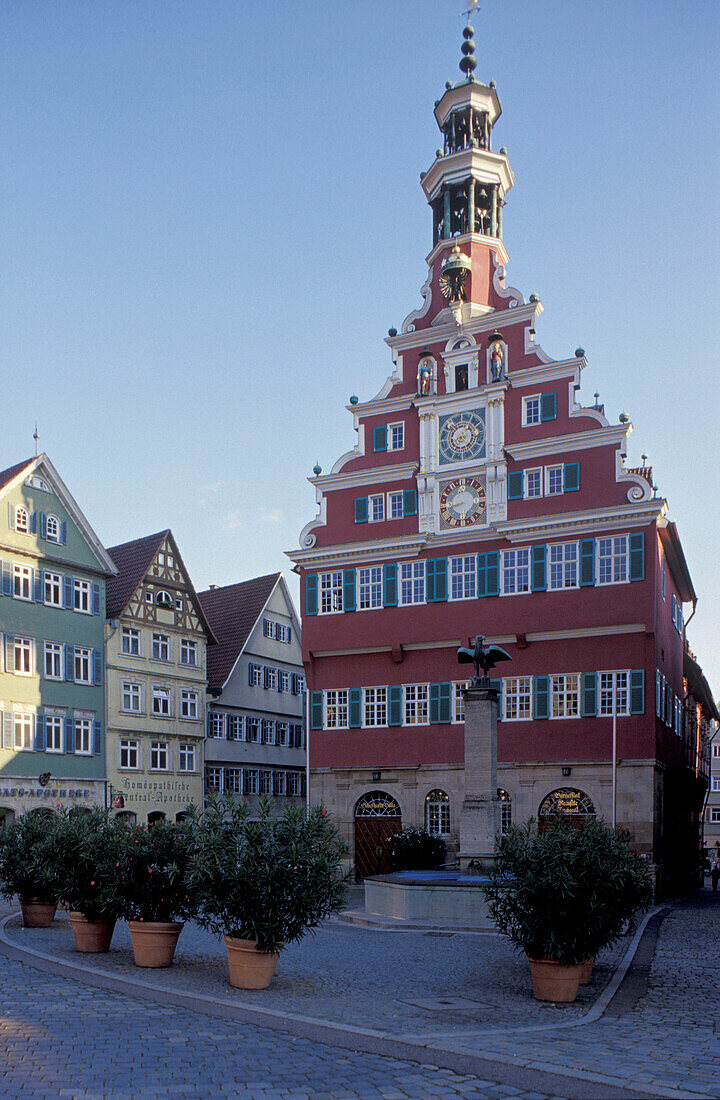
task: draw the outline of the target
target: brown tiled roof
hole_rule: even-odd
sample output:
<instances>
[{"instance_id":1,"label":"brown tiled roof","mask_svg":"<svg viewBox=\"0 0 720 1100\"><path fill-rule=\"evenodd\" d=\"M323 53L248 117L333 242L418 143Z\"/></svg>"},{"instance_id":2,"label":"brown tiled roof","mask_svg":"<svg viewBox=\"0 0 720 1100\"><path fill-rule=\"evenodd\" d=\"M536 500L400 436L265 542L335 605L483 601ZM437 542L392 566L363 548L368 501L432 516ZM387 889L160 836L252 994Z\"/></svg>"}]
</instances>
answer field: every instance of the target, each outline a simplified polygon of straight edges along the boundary
<instances>
[{"instance_id":1,"label":"brown tiled roof","mask_svg":"<svg viewBox=\"0 0 720 1100\"><path fill-rule=\"evenodd\" d=\"M166 530L107 549L108 553L118 568L118 575L108 579L106 588L107 618L116 619L122 615L134 593L145 576L157 552L170 531Z\"/></svg>"},{"instance_id":2,"label":"brown tiled roof","mask_svg":"<svg viewBox=\"0 0 720 1100\"><path fill-rule=\"evenodd\" d=\"M208 680L210 688L220 689L226 681L251 631L258 619L282 573L278 572L231 585L213 588L197 594L201 603L218 644L207 651Z\"/></svg>"},{"instance_id":3,"label":"brown tiled roof","mask_svg":"<svg viewBox=\"0 0 720 1100\"><path fill-rule=\"evenodd\" d=\"M28 466L36 460L31 458L0 472L0 489L4 488L11 481Z\"/></svg>"}]
</instances>

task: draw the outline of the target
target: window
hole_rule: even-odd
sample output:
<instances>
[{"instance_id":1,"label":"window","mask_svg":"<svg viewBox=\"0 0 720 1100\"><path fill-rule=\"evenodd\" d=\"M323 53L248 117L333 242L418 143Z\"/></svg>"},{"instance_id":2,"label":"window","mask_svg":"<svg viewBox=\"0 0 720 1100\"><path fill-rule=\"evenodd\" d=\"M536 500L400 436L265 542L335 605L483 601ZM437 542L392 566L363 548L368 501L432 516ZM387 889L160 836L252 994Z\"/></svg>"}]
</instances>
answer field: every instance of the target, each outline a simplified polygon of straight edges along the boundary
<instances>
[{"instance_id":1,"label":"window","mask_svg":"<svg viewBox=\"0 0 720 1100\"><path fill-rule=\"evenodd\" d=\"M502 789L498 788L497 792L500 803L501 818L500 825L500 831L503 835L508 832L512 823L512 803L511 798L508 792Z\"/></svg>"},{"instance_id":2,"label":"window","mask_svg":"<svg viewBox=\"0 0 720 1100\"><path fill-rule=\"evenodd\" d=\"M45 715L46 752L63 752L63 736L64 718L58 715Z\"/></svg>"},{"instance_id":3,"label":"window","mask_svg":"<svg viewBox=\"0 0 720 1100\"><path fill-rule=\"evenodd\" d=\"M285 795L286 791L286 775L284 771L275 771L273 774L273 794L278 795Z\"/></svg>"},{"instance_id":4,"label":"window","mask_svg":"<svg viewBox=\"0 0 720 1100\"><path fill-rule=\"evenodd\" d=\"M194 772L196 769L195 744L181 743L178 748L178 772Z\"/></svg>"},{"instance_id":5,"label":"window","mask_svg":"<svg viewBox=\"0 0 720 1100\"><path fill-rule=\"evenodd\" d=\"M348 690L329 690L325 692L326 708L326 716L325 725L327 729L342 728L348 728Z\"/></svg>"},{"instance_id":6,"label":"window","mask_svg":"<svg viewBox=\"0 0 720 1100\"><path fill-rule=\"evenodd\" d=\"M469 686L469 681L454 683L453 699L454 705L454 717L453 721L457 723L462 723L465 719L465 699L464 692Z\"/></svg>"},{"instance_id":7,"label":"window","mask_svg":"<svg viewBox=\"0 0 720 1100\"><path fill-rule=\"evenodd\" d=\"M304 676L301 674L293 674L293 694L302 694L305 689L305 685Z\"/></svg>"},{"instance_id":8,"label":"window","mask_svg":"<svg viewBox=\"0 0 720 1100\"><path fill-rule=\"evenodd\" d=\"M712 788L713 792L720 791L720 777L712 777Z\"/></svg>"},{"instance_id":9,"label":"window","mask_svg":"<svg viewBox=\"0 0 720 1100\"><path fill-rule=\"evenodd\" d=\"M45 536L47 540L58 543L60 540L60 520L54 515L48 515L46 518L46 531Z\"/></svg>"},{"instance_id":10,"label":"window","mask_svg":"<svg viewBox=\"0 0 720 1100\"><path fill-rule=\"evenodd\" d=\"M432 835L443 836L450 834L450 820L449 797L443 790L437 790L430 791L425 800L425 830Z\"/></svg>"},{"instance_id":11,"label":"window","mask_svg":"<svg viewBox=\"0 0 720 1100\"><path fill-rule=\"evenodd\" d=\"M32 657L33 643L32 639L27 638L15 637L13 645L14 661L14 671L16 675L32 675Z\"/></svg>"},{"instance_id":12,"label":"window","mask_svg":"<svg viewBox=\"0 0 720 1100\"><path fill-rule=\"evenodd\" d=\"M34 715L27 713L14 713L14 749L20 751L32 751L33 747Z\"/></svg>"},{"instance_id":13,"label":"window","mask_svg":"<svg viewBox=\"0 0 720 1100\"><path fill-rule=\"evenodd\" d=\"M167 553L166 558L166 563L168 568L173 570L174 566L174 555L170 553Z\"/></svg>"},{"instance_id":14,"label":"window","mask_svg":"<svg viewBox=\"0 0 720 1100\"><path fill-rule=\"evenodd\" d=\"M168 610L173 610L175 605L174 597L166 590L159 590L156 596L156 605L160 608Z\"/></svg>"},{"instance_id":15,"label":"window","mask_svg":"<svg viewBox=\"0 0 720 1100\"><path fill-rule=\"evenodd\" d=\"M715 758L720 758L720 742L712 743L712 756Z\"/></svg>"},{"instance_id":16,"label":"window","mask_svg":"<svg viewBox=\"0 0 720 1100\"><path fill-rule=\"evenodd\" d=\"M385 517L384 512L384 494L370 495L368 501L368 518L370 522L376 522L383 521Z\"/></svg>"},{"instance_id":17,"label":"window","mask_svg":"<svg viewBox=\"0 0 720 1100\"><path fill-rule=\"evenodd\" d=\"M287 644L290 644L292 636L292 631L290 626L280 623L275 623L275 639L280 642Z\"/></svg>"},{"instance_id":18,"label":"window","mask_svg":"<svg viewBox=\"0 0 720 1100\"><path fill-rule=\"evenodd\" d=\"M197 691L181 690L181 716L188 719L197 720L199 716L198 695Z\"/></svg>"},{"instance_id":19,"label":"window","mask_svg":"<svg viewBox=\"0 0 720 1100\"><path fill-rule=\"evenodd\" d=\"M534 396L523 398L523 425L528 426L540 423L540 405L541 399L539 394Z\"/></svg>"},{"instance_id":20,"label":"window","mask_svg":"<svg viewBox=\"0 0 720 1100\"><path fill-rule=\"evenodd\" d=\"M264 688L271 690L277 690L277 668L270 666L265 666L264 671Z\"/></svg>"},{"instance_id":21,"label":"window","mask_svg":"<svg viewBox=\"0 0 720 1100\"><path fill-rule=\"evenodd\" d=\"M261 770L259 774L260 776L260 794L272 794L272 772L268 770Z\"/></svg>"},{"instance_id":22,"label":"window","mask_svg":"<svg viewBox=\"0 0 720 1100\"><path fill-rule=\"evenodd\" d=\"M73 604L74 610L85 613L90 613L91 607L90 598L91 600L91 587L90 582L78 579L73 579Z\"/></svg>"},{"instance_id":23,"label":"window","mask_svg":"<svg viewBox=\"0 0 720 1100\"><path fill-rule=\"evenodd\" d=\"M419 725L428 723L428 685L407 685L404 690L404 724L409 725Z\"/></svg>"},{"instance_id":24,"label":"window","mask_svg":"<svg viewBox=\"0 0 720 1100\"><path fill-rule=\"evenodd\" d=\"M538 468L524 470L524 495L526 499L537 498L542 496L542 469Z\"/></svg>"},{"instance_id":25,"label":"window","mask_svg":"<svg viewBox=\"0 0 720 1100\"><path fill-rule=\"evenodd\" d=\"M19 533L29 534L29 518L27 510L23 507L18 507L15 511L15 531Z\"/></svg>"},{"instance_id":26,"label":"window","mask_svg":"<svg viewBox=\"0 0 720 1100\"><path fill-rule=\"evenodd\" d=\"M259 719L248 717L246 721L247 738L248 742L258 743L259 739Z\"/></svg>"},{"instance_id":27,"label":"window","mask_svg":"<svg viewBox=\"0 0 720 1100\"><path fill-rule=\"evenodd\" d=\"M289 693L290 689L290 675L289 671L278 669L278 691L281 692Z\"/></svg>"},{"instance_id":28,"label":"window","mask_svg":"<svg viewBox=\"0 0 720 1100\"><path fill-rule=\"evenodd\" d=\"M46 571L44 574L44 601L46 605L59 607L62 606L62 579L60 574L53 572Z\"/></svg>"},{"instance_id":29,"label":"window","mask_svg":"<svg viewBox=\"0 0 720 1100\"><path fill-rule=\"evenodd\" d=\"M387 447L388 451L404 450L404 423L394 423L387 426Z\"/></svg>"},{"instance_id":30,"label":"window","mask_svg":"<svg viewBox=\"0 0 720 1100\"><path fill-rule=\"evenodd\" d=\"M626 582L628 578L628 559L627 546L628 540L626 535L602 538L597 540L598 552L598 585Z\"/></svg>"},{"instance_id":31,"label":"window","mask_svg":"<svg viewBox=\"0 0 720 1100\"><path fill-rule=\"evenodd\" d=\"M208 766L205 770L205 786L207 791L212 792L221 792L223 788L223 771L222 767L214 766Z\"/></svg>"},{"instance_id":32,"label":"window","mask_svg":"<svg viewBox=\"0 0 720 1100\"><path fill-rule=\"evenodd\" d=\"M181 663L188 666L194 667L198 667L198 642L188 639L181 639Z\"/></svg>"},{"instance_id":33,"label":"window","mask_svg":"<svg viewBox=\"0 0 720 1100\"><path fill-rule=\"evenodd\" d=\"M44 673L46 678L59 680L63 680L62 661L62 646L60 643L44 642Z\"/></svg>"},{"instance_id":34,"label":"window","mask_svg":"<svg viewBox=\"0 0 720 1100\"><path fill-rule=\"evenodd\" d=\"M93 720L89 718L81 717L75 717L75 754L90 755L91 751L91 743Z\"/></svg>"},{"instance_id":35,"label":"window","mask_svg":"<svg viewBox=\"0 0 720 1100\"><path fill-rule=\"evenodd\" d=\"M508 721L519 720L529 720L531 716L531 677L517 677L503 680L503 718Z\"/></svg>"},{"instance_id":36,"label":"window","mask_svg":"<svg viewBox=\"0 0 720 1100\"><path fill-rule=\"evenodd\" d=\"M212 738L225 738L225 716L223 713L212 711L210 715L210 720L209 733Z\"/></svg>"},{"instance_id":37,"label":"window","mask_svg":"<svg viewBox=\"0 0 720 1100\"><path fill-rule=\"evenodd\" d=\"M613 712L613 688L614 688L616 707L615 713L619 715L629 715L628 672L601 672L599 678L599 715L604 716L611 716Z\"/></svg>"},{"instance_id":38,"label":"window","mask_svg":"<svg viewBox=\"0 0 720 1100\"><path fill-rule=\"evenodd\" d=\"M164 687L157 686L153 686L152 695L153 693L153 702L152 711L155 716L170 716L170 690Z\"/></svg>"},{"instance_id":39,"label":"window","mask_svg":"<svg viewBox=\"0 0 720 1100\"><path fill-rule=\"evenodd\" d=\"M710 819L712 823L720 823L720 808L711 807L710 812Z\"/></svg>"},{"instance_id":40,"label":"window","mask_svg":"<svg viewBox=\"0 0 720 1100\"><path fill-rule=\"evenodd\" d=\"M139 685L129 682L122 682L122 709L127 712L140 713L141 709L141 689Z\"/></svg>"},{"instance_id":41,"label":"window","mask_svg":"<svg viewBox=\"0 0 720 1100\"><path fill-rule=\"evenodd\" d=\"M170 657L170 641L169 636L159 633L153 633L152 640L152 657L156 660L169 661Z\"/></svg>"},{"instance_id":42,"label":"window","mask_svg":"<svg viewBox=\"0 0 720 1100\"><path fill-rule=\"evenodd\" d=\"M182 611L183 607L183 601L181 597L176 597L175 600L175 606L176 610Z\"/></svg>"},{"instance_id":43,"label":"window","mask_svg":"<svg viewBox=\"0 0 720 1100\"><path fill-rule=\"evenodd\" d=\"M547 495L551 495L562 494L564 490L563 475L563 465L549 466L545 468L546 478L546 491Z\"/></svg>"},{"instance_id":44,"label":"window","mask_svg":"<svg viewBox=\"0 0 720 1100\"><path fill-rule=\"evenodd\" d=\"M401 605L421 603L425 602L425 561L411 563L404 563L400 565L400 601Z\"/></svg>"},{"instance_id":45,"label":"window","mask_svg":"<svg viewBox=\"0 0 720 1100\"><path fill-rule=\"evenodd\" d=\"M477 560L476 555L467 555L450 559L450 600L465 599L471 599L476 597L477 577Z\"/></svg>"},{"instance_id":46,"label":"window","mask_svg":"<svg viewBox=\"0 0 720 1100\"><path fill-rule=\"evenodd\" d=\"M403 494L401 490L400 492L392 492L388 493L388 519L403 518L404 513L403 502Z\"/></svg>"},{"instance_id":47,"label":"window","mask_svg":"<svg viewBox=\"0 0 720 1100\"><path fill-rule=\"evenodd\" d=\"M262 686L263 678L263 673L262 666L252 663L249 666L249 682L250 686Z\"/></svg>"},{"instance_id":48,"label":"window","mask_svg":"<svg viewBox=\"0 0 720 1100\"><path fill-rule=\"evenodd\" d=\"M145 601L148 605L152 605L154 601L154 596L152 590L147 590L145 593Z\"/></svg>"},{"instance_id":49,"label":"window","mask_svg":"<svg viewBox=\"0 0 720 1100\"><path fill-rule=\"evenodd\" d=\"M167 742L151 741L151 749L150 770L164 771L168 770L169 753Z\"/></svg>"},{"instance_id":50,"label":"window","mask_svg":"<svg viewBox=\"0 0 720 1100\"><path fill-rule=\"evenodd\" d=\"M91 666L92 650L88 648L75 646L74 651L74 679L76 683L91 684Z\"/></svg>"},{"instance_id":51,"label":"window","mask_svg":"<svg viewBox=\"0 0 720 1100\"><path fill-rule=\"evenodd\" d=\"M361 610L382 607L382 566L362 568L358 569L358 609Z\"/></svg>"},{"instance_id":52,"label":"window","mask_svg":"<svg viewBox=\"0 0 720 1100\"><path fill-rule=\"evenodd\" d=\"M276 744L283 747L287 747L289 743L289 723L285 721L280 721L276 722L275 739Z\"/></svg>"},{"instance_id":53,"label":"window","mask_svg":"<svg viewBox=\"0 0 720 1100\"><path fill-rule=\"evenodd\" d=\"M343 580L341 570L320 575L320 612L324 614L343 611L343 591L342 584Z\"/></svg>"},{"instance_id":54,"label":"window","mask_svg":"<svg viewBox=\"0 0 720 1100\"><path fill-rule=\"evenodd\" d=\"M291 796L298 796L301 794L302 782L302 777L300 772L288 772L288 794Z\"/></svg>"},{"instance_id":55,"label":"window","mask_svg":"<svg viewBox=\"0 0 720 1100\"><path fill-rule=\"evenodd\" d=\"M13 567L13 594L15 598L30 601L33 597L33 571L31 567L14 564Z\"/></svg>"},{"instance_id":56,"label":"window","mask_svg":"<svg viewBox=\"0 0 720 1100\"><path fill-rule=\"evenodd\" d=\"M364 689L364 703L365 705L364 724L369 727L376 726L385 726L387 723L387 689L383 687L381 688L368 688Z\"/></svg>"},{"instance_id":57,"label":"window","mask_svg":"<svg viewBox=\"0 0 720 1100\"><path fill-rule=\"evenodd\" d=\"M122 653L127 655L140 656L140 630L127 627L123 627L122 632L121 645Z\"/></svg>"},{"instance_id":58,"label":"window","mask_svg":"<svg viewBox=\"0 0 720 1100\"><path fill-rule=\"evenodd\" d=\"M549 546L549 589L554 590L577 587L578 581L578 543L573 543Z\"/></svg>"},{"instance_id":59,"label":"window","mask_svg":"<svg viewBox=\"0 0 720 1100\"><path fill-rule=\"evenodd\" d=\"M552 718L560 718L578 717L579 712L579 675L559 675L551 677L552 695Z\"/></svg>"},{"instance_id":60,"label":"window","mask_svg":"<svg viewBox=\"0 0 720 1100\"><path fill-rule=\"evenodd\" d=\"M229 767L225 769L225 788L226 792L237 794L242 794L242 769L237 767Z\"/></svg>"},{"instance_id":61,"label":"window","mask_svg":"<svg viewBox=\"0 0 720 1100\"><path fill-rule=\"evenodd\" d=\"M503 595L526 592L530 591L530 551L528 547L524 549L503 551L502 556L503 567L502 572L503 585L502 590Z\"/></svg>"},{"instance_id":62,"label":"window","mask_svg":"<svg viewBox=\"0 0 720 1100\"><path fill-rule=\"evenodd\" d=\"M245 769L243 779L244 793L250 795L256 795L258 792L258 773L256 769Z\"/></svg>"},{"instance_id":63,"label":"window","mask_svg":"<svg viewBox=\"0 0 720 1100\"><path fill-rule=\"evenodd\" d=\"M139 741L135 739L120 739L120 760L119 765L121 769L137 770L139 766Z\"/></svg>"},{"instance_id":64,"label":"window","mask_svg":"<svg viewBox=\"0 0 720 1100\"><path fill-rule=\"evenodd\" d=\"M244 736L243 715L232 715L228 714L226 717L227 741L240 741L244 740Z\"/></svg>"},{"instance_id":65,"label":"window","mask_svg":"<svg viewBox=\"0 0 720 1100\"><path fill-rule=\"evenodd\" d=\"M274 625L272 621L264 618L263 623L263 633L264 637L269 638L274 638Z\"/></svg>"},{"instance_id":66,"label":"window","mask_svg":"<svg viewBox=\"0 0 720 1100\"><path fill-rule=\"evenodd\" d=\"M262 744L274 744L274 722L270 719L262 719Z\"/></svg>"}]
</instances>

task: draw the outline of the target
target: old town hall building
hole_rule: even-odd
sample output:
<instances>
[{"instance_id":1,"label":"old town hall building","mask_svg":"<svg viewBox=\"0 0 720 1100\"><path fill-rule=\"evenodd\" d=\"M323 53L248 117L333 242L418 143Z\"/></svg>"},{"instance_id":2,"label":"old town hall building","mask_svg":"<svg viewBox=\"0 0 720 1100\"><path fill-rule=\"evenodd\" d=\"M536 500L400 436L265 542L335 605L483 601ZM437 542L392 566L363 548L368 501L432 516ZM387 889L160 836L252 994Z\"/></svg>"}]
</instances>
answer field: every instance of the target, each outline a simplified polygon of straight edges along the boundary
<instances>
[{"instance_id":1,"label":"old town hall building","mask_svg":"<svg viewBox=\"0 0 720 1100\"><path fill-rule=\"evenodd\" d=\"M534 340L542 304L507 284L502 212L514 178L504 149L493 151L493 131L502 110L495 87L475 80L473 29L465 29L460 82L448 85L434 109L444 145L420 181L432 211L433 239L422 303L388 339L393 370L375 398L350 403L358 443L326 473L313 477L319 508L291 555L301 576L303 653L310 703L310 796L324 803L346 836L359 877L385 869L385 837L405 824L423 825L445 836L455 854L463 787L463 675L456 650L479 632L507 650L513 663L501 666L498 768L504 823L554 813L595 814L630 831L635 847L652 862L661 889L673 889L698 863L700 819L708 776L707 722L717 714L707 683L684 641L684 608L697 600L676 527L653 488L651 468L629 468L625 457L631 426L625 417L612 425L599 405L584 406L578 398L586 354L553 361Z\"/></svg>"}]
</instances>

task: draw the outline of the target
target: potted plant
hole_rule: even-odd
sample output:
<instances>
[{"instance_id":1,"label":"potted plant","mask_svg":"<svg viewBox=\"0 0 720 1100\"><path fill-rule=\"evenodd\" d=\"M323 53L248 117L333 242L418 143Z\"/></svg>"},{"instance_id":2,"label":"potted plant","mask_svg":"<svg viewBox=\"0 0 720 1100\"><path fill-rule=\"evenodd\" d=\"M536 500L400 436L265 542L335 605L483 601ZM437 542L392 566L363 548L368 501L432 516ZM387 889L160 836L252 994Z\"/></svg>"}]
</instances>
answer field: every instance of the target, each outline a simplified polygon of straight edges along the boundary
<instances>
[{"instance_id":1,"label":"potted plant","mask_svg":"<svg viewBox=\"0 0 720 1100\"><path fill-rule=\"evenodd\" d=\"M167 967L171 965L183 922L194 914L187 874L192 842L192 830L188 824L159 821L149 826L130 824L124 834L120 862L121 877L118 887L118 913L128 922L136 965L144 967Z\"/></svg>"},{"instance_id":2,"label":"potted plant","mask_svg":"<svg viewBox=\"0 0 720 1100\"><path fill-rule=\"evenodd\" d=\"M0 831L0 892L8 900L18 894L23 916L23 922L26 927L47 927L52 923L58 903L59 885L57 870L58 844L57 815L51 811L37 810L21 815Z\"/></svg>"},{"instance_id":3,"label":"potted plant","mask_svg":"<svg viewBox=\"0 0 720 1100\"><path fill-rule=\"evenodd\" d=\"M109 950L115 924L120 912L120 886L122 879L121 859L126 848L126 837L128 826L124 819L110 817L107 810L97 809L90 811L73 809L60 817L58 831L63 846L59 869L62 882L59 895L69 908L69 917L75 940L76 950L82 952L105 952Z\"/></svg>"},{"instance_id":4,"label":"potted plant","mask_svg":"<svg viewBox=\"0 0 720 1100\"><path fill-rule=\"evenodd\" d=\"M430 834L423 828L409 826L403 828L402 831L391 836L388 842L388 848L393 871L412 870L426 870L438 868L444 864L446 856L446 843L441 837Z\"/></svg>"},{"instance_id":5,"label":"potted plant","mask_svg":"<svg viewBox=\"0 0 720 1100\"><path fill-rule=\"evenodd\" d=\"M230 984L242 988L265 988L270 984L281 949L287 944L299 940L323 919L343 906L344 884L338 869L347 849L321 806L307 811L302 807L290 806L278 817L269 798L260 798L259 816L252 817L248 805L227 797L213 800L203 814L195 819L195 839L189 878L195 897L198 924L224 937L228 952Z\"/></svg>"},{"instance_id":6,"label":"potted plant","mask_svg":"<svg viewBox=\"0 0 720 1100\"><path fill-rule=\"evenodd\" d=\"M488 884L484 887L490 913L496 925L529 958L534 994L538 1000L573 1001L584 969L600 950L612 944L622 935L637 912L647 908L652 898L652 887L646 864L628 845L627 837L593 818L575 828L559 817L541 832L532 820L523 826L514 826L498 840L495 866L490 870Z\"/></svg>"}]
</instances>

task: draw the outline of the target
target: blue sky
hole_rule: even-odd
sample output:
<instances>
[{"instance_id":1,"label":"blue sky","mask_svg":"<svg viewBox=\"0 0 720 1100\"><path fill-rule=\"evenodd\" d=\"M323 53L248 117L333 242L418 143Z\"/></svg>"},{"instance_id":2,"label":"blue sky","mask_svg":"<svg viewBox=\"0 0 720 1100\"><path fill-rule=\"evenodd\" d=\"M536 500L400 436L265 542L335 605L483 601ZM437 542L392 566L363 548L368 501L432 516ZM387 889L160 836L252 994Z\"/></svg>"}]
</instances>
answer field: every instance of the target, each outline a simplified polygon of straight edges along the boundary
<instances>
[{"instance_id":1,"label":"blue sky","mask_svg":"<svg viewBox=\"0 0 720 1100\"><path fill-rule=\"evenodd\" d=\"M447 79L458 79L462 0L365 0L361 2L148 0L19 0L0 9L0 251L0 349L5 417L0 468L33 453L32 427L106 545L172 526L198 588L290 567L284 555L316 508L307 478L317 459L326 471L354 442L347 397L369 398L382 386L391 362L382 337L419 304L432 223L418 180L440 140L431 110ZM720 488L717 455L718 152L720 15L715 0L484 0L475 21L479 80L495 79L504 109L494 137L508 148L516 182L503 217L511 283L544 301L537 339L549 354L562 358L582 344L589 360L580 397L588 404L597 389L611 419L627 409L634 424L629 461L647 453L680 532L700 602L688 635L716 691L720 690L720 654L713 640L720 611L716 508Z\"/></svg>"}]
</instances>

